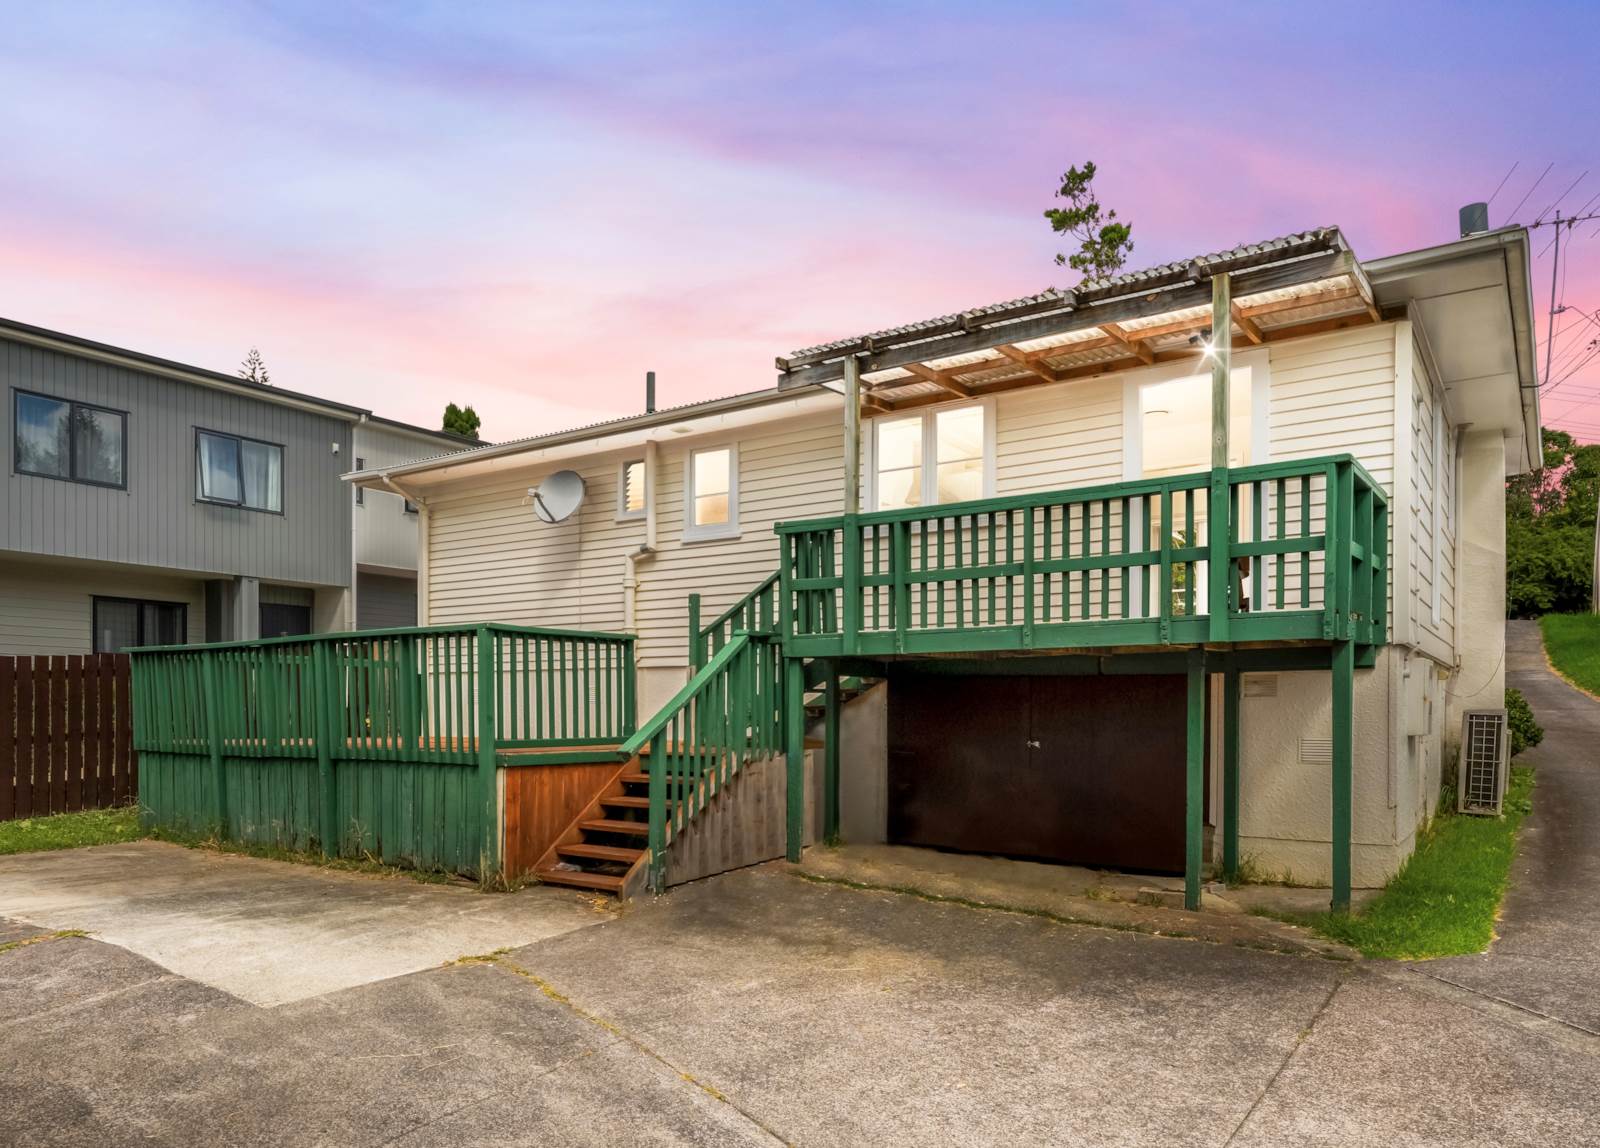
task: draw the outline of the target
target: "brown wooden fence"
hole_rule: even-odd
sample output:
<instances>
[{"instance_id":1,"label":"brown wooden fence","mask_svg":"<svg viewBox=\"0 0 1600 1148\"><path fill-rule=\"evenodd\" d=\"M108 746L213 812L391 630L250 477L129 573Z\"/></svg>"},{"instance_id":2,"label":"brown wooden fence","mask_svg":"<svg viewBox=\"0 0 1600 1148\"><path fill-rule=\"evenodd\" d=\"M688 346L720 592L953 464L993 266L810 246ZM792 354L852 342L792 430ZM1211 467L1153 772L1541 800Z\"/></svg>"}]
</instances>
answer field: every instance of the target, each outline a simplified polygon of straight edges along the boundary
<instances>
[{"instance_id":1,"label":"brown wooden fence","mask_svg":"<svg viewBox=\"0 0 1600 1148\"><path fill-rule=\"evenodd\" d=\"M137 796L137 761L133 750L128 657L124 654L0 656L0 821L123 804Z\"/></svg>"}]
</instances>

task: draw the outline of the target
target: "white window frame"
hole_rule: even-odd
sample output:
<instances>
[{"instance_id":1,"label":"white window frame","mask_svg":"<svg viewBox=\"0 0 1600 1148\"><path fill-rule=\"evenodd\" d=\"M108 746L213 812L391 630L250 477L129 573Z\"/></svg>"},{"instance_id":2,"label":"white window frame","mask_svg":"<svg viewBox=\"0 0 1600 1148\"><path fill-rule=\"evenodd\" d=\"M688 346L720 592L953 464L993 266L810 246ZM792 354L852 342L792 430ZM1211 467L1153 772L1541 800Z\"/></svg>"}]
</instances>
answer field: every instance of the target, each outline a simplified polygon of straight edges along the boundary
<instances>
[{"instance_id":1,"label":"white window frame","mask_svg":"<svg viewBox=\"0 0 1600 1148\"><path fill-rule=\"evenodd\" d=\"M1443 397L1438 389L1432 389L1432 441L1433 487L1431 503L1431 549L1430 610L1432 622L1437 626L1442 620L1442 537L1444 518L1444 494L1445 456L1448 446L1448 435L1443 408Z\"/></svg>"},{"instance_id":2,"label":"white window frame","mask_svg":"<svg viewBox=\"0 0 1600 1148\"><path fill-rule=\"evenodd\" d=\"M688 542L736 539L740 535L739 517L739 473L740 469L739 446L737 442L714 443L690 450L684 458L684 483L683 540ZM696 495L694 473L695 459L702 454L725 451L729 454L729 520L725 523L702 525L694 521Z\"/></svg>"},{"instance_id":3,"label":"white window frame","mask_svg":"<svg viewBox=\"0 0 1600 1148\"><path fill-rule=\"evenodd\" d=\"M642 520L648 516L651 493L649 487L648 465L643 455L622 460L618 467L617 506L616 521ZM626 505L628 467L636 465L640 468L640 482L644 491L644 505L636 510L629 510Z\"/></svg>"},{"instance_id":4,"label":"white window frame","mask_svg":"<svg viewBox=\"0 0 1600 1148\"><path fill-rule=\"evenodd\" d=\"M872 418L862 444L864 486L868 511L879 510L879 478L877 463L879 429L886 423L918 419L922 421L923 447L921 474L923 502L921 506L906 509L921 510L944 504L937 501L936 419L938 414L975 407L983 410L984 418L980 499L995 496L997 463L995 402L993 396L980 399L933 405L903 414L886 414Z\"/></svg>"}]
</instances>

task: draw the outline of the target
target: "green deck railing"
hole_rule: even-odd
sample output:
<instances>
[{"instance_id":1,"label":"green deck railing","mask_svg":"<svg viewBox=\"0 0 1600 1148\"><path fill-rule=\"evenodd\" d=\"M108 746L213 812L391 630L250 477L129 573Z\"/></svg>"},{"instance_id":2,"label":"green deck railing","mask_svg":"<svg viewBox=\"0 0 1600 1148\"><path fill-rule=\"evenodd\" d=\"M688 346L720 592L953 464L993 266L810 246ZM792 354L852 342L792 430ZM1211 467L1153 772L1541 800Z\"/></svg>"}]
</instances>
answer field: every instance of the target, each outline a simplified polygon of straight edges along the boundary
<instances>
[{"instance_id":1,"label":"green deck railing","mask_svg":"<svg viewBox=\"0 0 1600 1148\"><path fill-rule=\"evenodd\" d=\"M1385 492L1354 459L1346 455L944 505L781 523L779 631L785 654L796 657L1307 640L1351 640L1363 646L1386 640L1388 507Z\"/></svg>"},{"instance_id":2,"label":"green deck railing","mask_svg":"<svg viewBox=\"0 0 1600 1148\"><path fill-rule=\"evenodd\" d=\"M627 739L637 726L633 635L484 624L466 627L418 627L131 650L134 744L148 764L140 798L159 822L302 848L316 842L327 852L375 852L389 859L482 872L498 864L498 767L514 760L505 753L543 747L592 747L604 753Z\"/></svg>"},{"instance_id":3,"label":"green deck railing","mask_svg":"<svg viewBox=\"0 0 1600 1148\"><path fill-rule=\"evenodd\" d=\"M690 667L696 670L705 664L709 657L728 644L736 633L776 634L779 618L779 574L775 571L711 622L701 626L701 596L697 593L690 595L688 602Z\"/></svg>"},{"instance_id":4,"label":"green deck railing","mask_svg":"<svg viewBox=\"0 0 1600 1148\"><path fill-rule=\"evenodd\" d=\"M649 773L649 886L658 893L664 889L666 847L691 824L712 797L756 757L776 755L783 749L783 658L769 635L736 631L667 704L621 747L624 754L641 754Z\"/></svg>"}]
</instances>

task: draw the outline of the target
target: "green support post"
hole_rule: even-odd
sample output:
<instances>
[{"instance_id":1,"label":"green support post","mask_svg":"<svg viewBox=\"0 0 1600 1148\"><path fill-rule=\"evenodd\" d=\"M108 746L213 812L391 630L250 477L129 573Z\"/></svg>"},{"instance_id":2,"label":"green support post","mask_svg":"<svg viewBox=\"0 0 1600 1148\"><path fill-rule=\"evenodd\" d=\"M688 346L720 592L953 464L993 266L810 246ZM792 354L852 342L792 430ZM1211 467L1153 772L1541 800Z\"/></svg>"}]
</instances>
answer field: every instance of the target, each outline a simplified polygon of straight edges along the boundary
<instances>
[{"instance_id":1,"label":"green support post","mask_svg":"<svg viewBox=\"0 0 1600 1148\"><path fill-rule=\"evenodd\" d=\"M690 656L690 670L697 670L705 664L706 658L705 641L702 634L701 619L701 597L699 593L690 593L688 601Z\"/></svg>"},{"instance_id":2,"label":"green support post","mask_svg":"<svg viewBox=\"0 0 1600 1148\"><path fill-rule=\"evenodd\" d=\"M648 773L648 841L650 856L648 882L652 892L659 895L665 891L664 877L666 840L666 768L665 755L666 737L664 733L645 745L640 759Z\"/></svg>"},{"instance_id":3,"label":"green support post","mask_svg":"<svg viewBox=\"0 0 1600 1148\"><path fill-rule=\"evenodd\" d=\"M825 693L825 735L824 810L823 839L830 842L837 838L839 830L840 746L840 682L837 662L830 661L826 666Z\"/></svg>"},{"instance_id":4,"label":"green support post","mask_svg":"<svg viewBox=\"0 0 1600 1148\"><path fill-rule=\"evenodd\" d=\"M1187 703L1185 841L1185 907L1191 910L1200 909L1203 829L1205 726L1205 651L1200 648L1190 648L1187 659Z\"/></svg>"},{"instance_id":5,"label":"green support post","mask_svg":"<svg viewBox=\"0 0 1600 1148\"><path fill-rule=\"evenodd\" d=\"M1353 782L1353 685L1355 654L1355 642L1346 640L1335 643L1332 649L1332 740L1332 886L1331 909L1336 912L1346 912L1350 909Z\"/></svg>"},{"instance_id":6,"label":"green support post","mask_svg":"<svg viewBox=\"0 0 1600 1148\"><path fill-rule=\"evenodd\" d=\"M495 718L498 695L494 636L488 627L479 626L475 631L476 661L476 743L480 793L481 822L480 879L485 880L499 871L499 804L495 731Z\"/></svg>"},{"instance_id":7,"label":"green support post","mask_svg":"<svg viewBox=\"0 0 1600 1148\"><path fill-rule=\"evenodd\" d=\"M784 731L787 765L786 788L786 857L793 863L802 859L805 805L804 796L804 667L800 658L784 657Z\"/></svg>"},{"instance_id":8,"label":"green support post","mask_svg":"<svg viewBox=\"0 0 1600 1148\"><path fill-rule=\"evenodd\" d=\"M1223 768L1223 879L1230 883L1237 880L1239 861L1240 753L1240 670L1230 662L1224 673L1223 738L1224 745Z\"/></svg>"},{"instance_id":9,"label":"green support post","mask_svg":"<svg viewBox=\"0 0 1600 1148\"><path fill-rule=\"evenodd\" d=\"M214 650L202 653L204 711L208 742L209 757L213 780L213 815L219 837L225 839L229 836L228 831L225 770L223 757L222 734L219 716L219 684Z\"/></svg>"},{"instance_id":10,"label":"green support post","mask_svg":"<svg viewBox=\"0 0 1600 1148\"><path fill-rule=\"evenodd\" d=\"M325 857L337 856L339 849L337 818L337 798L332 759L333 727L331 703L334 689L333 677L329 664L329 646L319 642L312 648L313 702L315 707L313 728L316 745L320 804L320 825L321 851Z\"/></svg>"}]
</instances>

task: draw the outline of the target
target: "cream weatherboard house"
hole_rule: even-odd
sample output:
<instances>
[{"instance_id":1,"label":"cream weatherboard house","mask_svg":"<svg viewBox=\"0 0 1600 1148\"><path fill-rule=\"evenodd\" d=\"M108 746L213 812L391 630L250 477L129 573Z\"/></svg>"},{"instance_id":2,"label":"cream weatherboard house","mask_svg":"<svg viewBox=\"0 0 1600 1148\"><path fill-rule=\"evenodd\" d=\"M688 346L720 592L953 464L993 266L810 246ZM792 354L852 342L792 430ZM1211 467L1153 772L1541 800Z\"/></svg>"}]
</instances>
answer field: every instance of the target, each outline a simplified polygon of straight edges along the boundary
<instances>
[{"instance_id":1,"label":"cream weatherboard house","mask_svg":"<svg viewBox=\"0 0 1600 1148\"><path fill-rule=\"evenodd\" d=\"M1502 704L1505 478L1537 465L1539 436L1526 232L1516 227L1363 263L1331 227L813 348L780 360L777 387L354 475L357 486L402 494L420 510L419 621L430 626L493 622L637 634L639 723L669 752L694 729L697 746L763 736L742 696L764 671L735 648L763 649L781 659L787 770L775 769L791 856L812 823L819 834L1184 874L1194 901L1206 861L1332 885L1335 905L1396 872L1435 807L1464 709ZM579 881L640 845L602 817L561 853ZM537 515L529 492L561 469L581 475L586 495L570 518L551 524ZM688 828L678 808L705 804L703 772L668 779L666 831L653 824L649 845L659 851ZM808 756L799 737L804 704L825 752ZM709 712L722 722L720 741L703 734Z\"/></svg>"}]
</instances>

